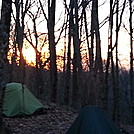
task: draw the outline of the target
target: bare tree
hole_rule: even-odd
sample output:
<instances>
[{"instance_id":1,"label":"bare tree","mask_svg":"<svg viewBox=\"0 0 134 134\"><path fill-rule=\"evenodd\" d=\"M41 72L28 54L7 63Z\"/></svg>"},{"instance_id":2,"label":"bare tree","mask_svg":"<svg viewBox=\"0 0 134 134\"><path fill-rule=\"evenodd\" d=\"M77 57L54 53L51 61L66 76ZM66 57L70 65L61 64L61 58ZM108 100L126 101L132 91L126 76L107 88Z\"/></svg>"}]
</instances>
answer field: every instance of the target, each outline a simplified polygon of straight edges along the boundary
<instances>
[{"instance_id":1,"label":"bare tree","mask_svg":"<svg viewBox=\"0 0 134 134\"><path fill-rule=\"evenodd\" d=\"M80 46L81 42L80 44L80 39L79 34L80 36L79 30L80 26L79 28L79 17L78 10L79 12L78 0L72 0L74 1L70 1L70 8L72 8L72 16L73 14L71 24L72 35L74 51L73 64L73 101L72 99L73 103L73 106L79 108L81 107L82 92L84 91L85 86L84 81L83 70L81 60ZM74 9L74 13L73 11Z\"/></svg>"},{"instance_id":2,"label":"bare tree","mask_svg":"<svg viewBox=\"0 0 134 134\"><path fill-rule=\"evenodd\" d=\"M133 88L134 88L133 83L133 34L132 19L133 12L132 5L132 0L129 0L129 10L130 14L129 21L130 37L130 50L131 48L130 52L131 50L130 55L130 86L131 90L130 88L131 98L131 114L132 112L131 120L132 118L131 122L133 125L134 121L134 96L133 98L134 93Z\"/></svg>"},{"instance_id":3,"label":"bare tree","mask_svg":"<svg viewBox=\"0 0 134 134\"><path fill-rule=\"evenodd\" d=\"M3 119L2 121L3 112L3 108L2 108L4 96L5 88L6 85L5 85L7 81L6 77L7 77L6 75L7 71L6 73L8 62L7 55L8 51L9 41L10 25L11 19L12 5L12 1L10 0L3 0L2 3L1 15L0 24L0 133L2 133L2 125Z\"/></svg>"},{"instance_id":4,"label":"bare tree","mask_svg":"<svg viewBox=\"0 0 134 134\"><path fill-rule=\"evenodd\" d=\"M112 82L113 99L113 118L117 123L119 120L119 115L120 99L119 82L119 66L118 51L118 47L119 33L122 21L122 19L126 3L126 0L124 0L121 11L120 9L119 11L119 1L117 0L115 1L111 0L110 3L110 8L109 25L109 37L108 52L107 61L105 77L106 87L106 97L105 95L106 103L106 107L108 106L107 101L108 103L109 82L110 64L111 66ZM113 17L115 13L116 15L116 30L115 34L116 34L115 44L113 46ZM116 53L116 63L114 66L113 54L113 50L116 49L115 51ZM116 11L114 12L115 7L116 7ZM120 12L120 17L119 15Z\"/></svg>"},{"instance_id":5,"label":"bare tree","mask_svg":"<svg viewBox=\"0 0 134 134\"><path fill-rule=\"evenodd\" d=\"M25 61L24 59L22 49L23 51L23 43L24 35L25 21L25 17L27 12L31 5L31 0L30 1L26 0L27 1L19 0L15 0L14 4L15 6L15 11L14 9L15 14L13 14L13 16L15 23L15 32L14 39L15 37L13 52L14 50L13 58L14 56L14 60L16 60L18 56L17 53L18 51L19 53L19 70L20 68L19 72L20 70L19 82L24 83L25 75ZM15 69L17 68L12 68ZM12 72L14 71L13 69Z\"/></svg>"},{"instance_id":6,"label":"bare tree","mask_svg":"<svg viewBox=\"0 0 134 134\"><path fill-rule=\"evenodd\" d=\"M116 39L115 43L116 51L116 69L115 76L116 74L115 81L116 87L114 91L114 119L116 122L119 121L119 73L118 58L118 44L119 30L119 0L117 0L116 3Z\"/></svg>"},{"instance_id":7,"label":"bare tree","mask_svg":"<svg viewBox=\"0 0 134 134\"><path fill-rule=\"evenodd\" d=\"M44 66L41 57L42 59L42 54L41 50L42 50L44 46L46 41L47 41L47 40L46 36L43 40L43 41L42 45L40 41L40 44L39 42L41 38L39 37L47 34L45 33L38 33L37 28L37 22L36 22L37 20L40 16L41 11L39 6L37 4L37 9L36 13L32 13L29 9L28 14L29 15L31 20L32 20L33 24L33 30L30 30L27 24L27 28L28 30L26 34L25 32L25 37L28 42L33 48L35 50L36 58L36 65L35 63L36 71L36 76L35 74L36 82L35 86L36 88L36 93L38 97L42 97L41 96L43 92L43 86L44 82L42 72L42 70ZM34 39L35 43L33 41Z\"/></svg>"},{"instance_id":8,"label":"bare tree","mask_svg":"<svg viewBox=\"0 0 134 134\"><path fill-rule=\"evenodd\" d=\"M113 13L114 15L113 10L114 12L113 0L110 0L110 9L109 24L109 33L108 42L109 40L108 44L109 42L108 47L107 61L106 68L105 78L106 88L106 93L105 97L106 103L106 108L107 110L108 102L108 88L109 84L108 83L109 73L110 61L111 63L111 68L112 66L111 70L112 69L111 73L112 71L112 80L113 90L115 90L115 74L114 69L113 54L113 45L112 47L113 41L112 43L113 37Z\"/></svg>"},{"instance_id":9,"label":"bare tree","mask_svg":"<svg viewBox=\"0 0 134 134\"><path fill-rule=\"evenodd\" d=\"M90 57L90 68L91 80L91 84L92 84L90 88L89 97L90 97L89 101L92 105L101 104L102 102L103 93L105 88L104 83L104 77L102 64L101 49L101 42L99 28L98 11L98 2L99 1L95 0L93 1L92 2L91 20L91 46L89 55ZM96 54L94 54L94 47L96 46ZM94 45L95 42L96 45ZM94 60L95 57L95 62Z\"/></svg>"},{"instance_id":10,"label":"bare tree","mask_svg":"<svg viewBox=\"0 0 134 134\"><path fill-rule=\"evenodd\" d=\"M93 54L91 50L89 39L89 32L90 34L88 26L87 11L88 13L87 8L88 6L91 1L91 0L90 1L84 0L82 0L81 4L82 8L81 18L83 18L83 24L84 22L83 27L84 30L85 28L85 36L86 40L85 43L87 43L87 49L88 47L87 55L90 57L87 57L89 63L87 64L91 63L88 67L90 68L90 72L94 71L93 70L92 66L93 64L92 65L93 61ZM91 104L92 102L91 95L93 98L93 94L90 92L92 92L89 87L90 86L92 82L90 81L92 81L90 76L89 75L88 80L85 81L85 85L86 87L84 91L83 89L82 101L82 105Z\"/></svg>"},{"instance_id":11,"label":"bare tree","mask_svg":"<svg viewBox=\"0 0 134 134\"><path fill-rule=\"evenodd\" d=\"M67 64L66 75L65 73L66 77L65 80L65 84L64 99L64 103L67 105L69 105L69 91L71 87L71 81L70 83L71 79L71 39L72 25L72 20L73 14L71 6L70 8L70 12L67 6L66 0L64 0L65 9L67 10L67 15L69 20L69 24L68 37L68 42L67 46L68 44L67 49Z\"/></svg>"},{"instance_id":12,"label":"bare tree","mask_svg":"<svg viewBox=\"0 0 134 134\"><path fill-rule=\"evenodd\" d=\"M55 37L54 33L55 23L55 16L56 0L48 0L48 20L47 24L48 32L49 45L50 55L50 73L51 89L51 100L52 102L56 102L57 90L57 72L56 57L56 48Z\"/></svg>"}]
</instances>

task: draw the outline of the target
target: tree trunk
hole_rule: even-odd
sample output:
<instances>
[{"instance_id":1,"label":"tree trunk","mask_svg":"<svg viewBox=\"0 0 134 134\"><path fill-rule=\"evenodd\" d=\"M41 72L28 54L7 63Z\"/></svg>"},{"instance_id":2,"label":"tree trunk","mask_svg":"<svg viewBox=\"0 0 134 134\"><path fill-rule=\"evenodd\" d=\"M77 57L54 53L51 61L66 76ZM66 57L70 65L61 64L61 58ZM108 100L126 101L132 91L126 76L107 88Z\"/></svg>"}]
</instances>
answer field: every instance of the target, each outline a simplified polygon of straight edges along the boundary
<instances>
[{"instance_id":1,"label":"tree trunk","mask_svg":"<svg viewBox=\"0 0 134 134\"><path fill-rule=\"evenodd\" d=\"M96 3L94 3L95 5L95 10L96 8L95 13L95 21L94 19L95 25L94 24L95 28L96 46L96 50L95 65L95 72L98 78L96 79L98 79L97 92L97 103L100 105L102 105L103 101L102 103L103 98L104 100L103 96L105 88L104 84L104 80L103 67L102 63L101 48L101 42L99 28L98 12L98 0L93 1Z\"/></svg>"},{"instance_id":2,"label":"tree trunk","mask_svg":"<svg viewBox=\"0 0 134 134\"><path fill-rule=\"evenodd\" d=\"M93 68L94 67L91 67L93 64L93 53L89 50L91 50L89 41L88 28L87 19L86 8L89 2L85 1L84 0L82 5L83 9L83 12L82 10L84 21L86 35L86 39L88 51L88 54L87 54L89 57L89 62L90 64L91 62L90 67ZM90 81L92 81L92 77L89 76L87 80L87 82L85 82L86 86L85 91L83 93L83 98L82 99L84 104L82 105L86 104L84 105L89 104L91 104L92 99L93 100L91 96L93 96L92 92L91 94L90 92L90 96L89 98L89 93L91 90L92 89L88 87L90 86L92 82ZM90 76L91 74L92 73L89 73ZM91 72L92 69L91 69L90 72Z\"/></svg>"},{"instance_id":3,"label":"tree trunk","mask_svg":"<svg viewBox=\"0 0 134 134\"><path fill-rule=\"evenodd\" d=\"M55 21L55 12L56 0L48 0L48 24L47 22L48 32L49 45L50 55L50 73L51 89L50 98L52 102L56 102L57 92L57 72L56 57L56 48L55 37L54 33Z\"/></svg>"},{"instance_id":4,"label":"tree trunk","mask_svg":"<svg viewBox=\"0 0 134 134\"><path fill-rule=\"evenodd\" d=\"M130 55L130 87L131 101L131 124L133 124L134 122L134 96L133 98L134 94L134 93L133 89L134 91L133 87L134 89L133 82L133 31L132 22L133 24L132 19L133 10L132 7L132 0L129 0L129 9L130 13L129 22L130 36L130 50L131 48L130 52L131 50Z\"/></svg>"},{"instance_id":5,"label":"tree trunk","mask_svg":"<svg viewBox=\"0 0 134 134\"><path fill-rule=\"evenodd\" d=\"M70 78L71 80L71 65L70 67L71 63L71 33L72 27L71 29L72 19L72 8L69 15L69 26L68 41L68 45L67 49L68 47L67 54L67 64L66 77L65 86L64 99L64 103L67 105L69 105L69 91L71 87L70 84L71 86Z\"/></svg>"},{"instance_id":6,"label":"tree trunk","mask_svg":"<svg viewBox=\"0 0 134 134\"><path fill-rule=\"evenodd\" d=\"M104 85L103 68L102 64L101 49L101 44L99 28L98 11L98 0L94 0L93 2L92 0L92 5L91 22L91 44L90 61L91 59L90 64L90 75L92 76L91 79L91 83L92 85L90 86L91 90L90 88L90 93L89 97L93 98L92 99L91 101L91 98L89 103L93 105L102 105L102 99L104 99L103 96L105 87ZM95 37L96 44L96 48L95 63L94 60L94 53L93 55L94 49L94 35Z\"/></svg>"},{"instance_id":7,"label":"tree trunk","mask_svg":"<svg viewBox=\"0 0 134 134\"><path fill-rule=\"evenodd\" d=\"M25 75L25 61L23 55L22 48L23 50L23 43L24 29L25 25L24 27L24 20L26 11L25 13L24 9L24 5L23 0L15 0L16 14L16 18L15 22L16 20L16 25L15 30L16 38L15 47L17 43L18 45L18 49L20 54L19 57L19 65L20 71L19 69L20 73L20 83L24 83Z\"/></svg>"},{"instance_id":8,"label":"tree trunk","mask_svg":"<svg viewBox=\"0 0 134 134\"><path fill-rule=\"evenodd\" d=\"M92 4L91 19L91 48L89 48L89 54L90 66L89 64L90 72L89 73L90 77L89 92L89 96L88 103L91 105L96 105L96 94L94 93L96 93L95 89L96 91L95 86L95 78L94 63L95 63L94 60L94 4L92 0Z\"/></svg>"},{"instance_id":9,"label":"tree trunk","mask_svg":"<svg viewBox=\"0 0 134 134\"><path fill-rule=\"evenodd\" d=\"M119 15L119 0L117 0L116 7L116 39L115 43L116 51L116 72L114 73L116 73L115 77L116 75L115 79L116 89L114 92L114 106L115 120L117 123L119 120L119 102L120 98L119 91L119 74L118 59L118 43L119 29L119 21L118 23Z\"/></svg>"},{"instance_id":10,"label":"tree trunk","mask_svg":"<svg viewBox=\"0 0 134 134\"><path fill-rule=\"evenodd\" d=\"M10 26L11 18L12 5L12 1L10 0L3 0L2 3L1 15L0 24L0 134L2 130L2 125L3 119L2 121L3 113L2 115L3 111L3 108L2 108L4 96L6 83L8 82L7 79L7 71L6 73L7 69L8 61L7 57L9 41Z\"/></svg>"},{"instance_id":11,"label":"tree trunk","mask_svg":"<svg viewBox=\"0 0 134 134\"><path fill-rule=\"evenodd\" d=\"M105 100L105 109L107 112L108 108L108 95L109 83L108 82L109 74L110 60L112 63L113 58L112 43L112 39L113 35L112 37L113 33L112 35L113 25L113 0L110 0L110 10L109 25L109 35L108 39L109 43L108 46L107 61L106 67L105 80L106 85Z\"/></svg>"},{"instance_id":12,"label":"tree trunk","mask_svg":"<svg viewBox=\"0 0 134 134\"><path fill-rule=\"evenodd\" d=\"M78 0L74 0L72 4L73 4L74 11L74 15L75 17L73 19L73 36L72 34L73 40L74 51L73 66L73 106L77 108L80 108L81 106L82 92L83 92L85 87L84 82L84 78L82 70L81 56L80 49L80 45L79 30L79 26L78 22L79 24L78 15Z\"/></svg>"}]
</instances>

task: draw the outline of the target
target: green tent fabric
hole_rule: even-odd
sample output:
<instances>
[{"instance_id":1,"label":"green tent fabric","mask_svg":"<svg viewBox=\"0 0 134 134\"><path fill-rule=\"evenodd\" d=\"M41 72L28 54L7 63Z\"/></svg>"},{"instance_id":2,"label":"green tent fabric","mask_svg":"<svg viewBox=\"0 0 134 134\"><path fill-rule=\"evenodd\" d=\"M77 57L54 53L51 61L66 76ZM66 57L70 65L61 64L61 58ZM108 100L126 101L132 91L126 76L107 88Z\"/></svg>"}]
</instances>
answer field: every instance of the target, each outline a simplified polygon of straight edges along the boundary
<instances>
[{"instance_id":1,"label":"green tent fabric","mask_svg":"<svg viewBox=\"0 0 134 134\"><path fill-rule=\"evenodd\" d=\"M10 83L6 85L4 100L3 108L4 112L3 112L5 115L10 117L20 115L25 115L23 114L29 115L33 114L35 111L40 109L44 107L35 97L28 89L26 86L27 85L23 85L19 83Z\"/></svg>"},{"instance_id":2,"label":"green tent fabric","mask_svg":"<svg viewBox=\"0 0 134 134\"><path fill-rule=\"evenodd\" d=\"M93 107L87 106L83 108L80 112L78 116L72 125L69 129L66 134L122 134L118 128L106 113L98 107Z\"/></svg>"}]
</instances>

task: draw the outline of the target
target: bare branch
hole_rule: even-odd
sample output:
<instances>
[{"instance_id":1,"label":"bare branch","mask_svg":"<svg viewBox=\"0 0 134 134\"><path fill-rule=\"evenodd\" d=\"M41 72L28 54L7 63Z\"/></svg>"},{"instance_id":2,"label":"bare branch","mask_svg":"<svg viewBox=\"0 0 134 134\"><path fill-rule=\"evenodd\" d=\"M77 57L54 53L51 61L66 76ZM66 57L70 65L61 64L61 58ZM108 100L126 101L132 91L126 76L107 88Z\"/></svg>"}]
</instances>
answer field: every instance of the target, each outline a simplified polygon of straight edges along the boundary
<instances>
[{"instance_id":1,"label":"bare branch","mask_svg":"<svg viewBox=\"0 0 134 134\"><path fill-rule=\"evenodd\" d=\"M43 7L43 6L40 0L39 1L41 8L41 9L46 20L47 22L48 20L48 19Z\"/></svg>"}]
</instances>

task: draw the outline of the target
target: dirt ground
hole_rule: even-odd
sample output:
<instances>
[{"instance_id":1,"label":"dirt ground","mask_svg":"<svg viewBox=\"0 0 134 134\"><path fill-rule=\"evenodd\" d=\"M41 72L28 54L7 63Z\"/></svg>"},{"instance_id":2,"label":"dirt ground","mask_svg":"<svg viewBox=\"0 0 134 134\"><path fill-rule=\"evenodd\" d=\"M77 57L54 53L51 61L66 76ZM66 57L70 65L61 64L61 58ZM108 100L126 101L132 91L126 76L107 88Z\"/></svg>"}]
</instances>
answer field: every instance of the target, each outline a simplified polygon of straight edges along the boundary
<instances>
[{"instance_id":1,"label":"dirt ground","mask_svg":"<svg viewBox=\"0 0 134 134\"><path fill-rule=\"evenodd\" d=\"M78 113L76 110L70 108L58 106L52 103L45 102L44 105L48 105L46 106L49 108L45 109L39 113L31 116L15 117L12 118L4 117L4 121L6 125L11 131L14 134L65 134L68 129L75 119L77 117ZM121 127L123 134L134 134L134 126L132 126L121 124Z\"/></svg>"}]
</instances>

